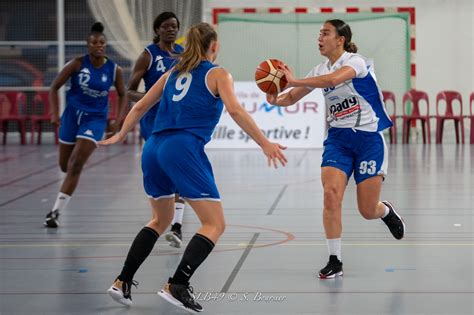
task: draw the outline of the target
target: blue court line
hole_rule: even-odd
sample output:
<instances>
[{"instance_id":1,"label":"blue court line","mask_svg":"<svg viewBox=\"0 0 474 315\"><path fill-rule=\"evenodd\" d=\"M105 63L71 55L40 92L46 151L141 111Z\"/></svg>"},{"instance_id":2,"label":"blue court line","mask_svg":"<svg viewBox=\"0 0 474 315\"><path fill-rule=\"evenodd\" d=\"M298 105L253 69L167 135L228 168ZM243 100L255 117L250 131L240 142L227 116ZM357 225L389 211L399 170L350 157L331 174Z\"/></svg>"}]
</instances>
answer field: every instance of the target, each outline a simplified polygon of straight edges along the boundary
<instances>
[{"instance_id":1,"label":"blue court line","mask_svg":"<svg viewBox=\"0 0 474 315\"><path fill-rule=\"evenodd\" d=\"M416 268L387 268L386 267L385 272L405 271L416 271Z\"/></svg>"}]
</instances>

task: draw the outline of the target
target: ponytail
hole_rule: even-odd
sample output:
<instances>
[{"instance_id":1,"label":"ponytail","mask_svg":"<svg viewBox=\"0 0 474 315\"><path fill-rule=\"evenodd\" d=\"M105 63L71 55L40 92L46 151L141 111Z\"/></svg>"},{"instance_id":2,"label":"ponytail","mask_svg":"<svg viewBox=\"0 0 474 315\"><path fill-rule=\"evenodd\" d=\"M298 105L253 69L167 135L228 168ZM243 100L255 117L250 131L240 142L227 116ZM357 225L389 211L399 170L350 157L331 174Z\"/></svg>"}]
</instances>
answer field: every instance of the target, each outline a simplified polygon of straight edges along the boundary
<instances>
[{"instance_id":1,"label":"ponytail","mask_svg":"<svg viewBox=\"0 0 474 315\"><path fill-rule=\"evenodd\" d=\"M346 44L345 42L344 46L344 50L351 53L357 53L358 49L358 48L355 43L351 42L350 42Z\"/></svg>"},{"instance_id":2,"label":"ponytail","mask_svg":"<svg viewBox=\"0 0 474 315\"><path fill-rule=\"evenodd\" d=\"M193 69L198 66L201 61L206 59L206 54L209 48L212 41L217 39L217 33L211 25L207 23L198 23L190 28L187 34L186 39L186 43L184 52L180 54L180 59L176 66L175 65L175 70L180 74L189 72Z\"/></svg>"}]
</instances>

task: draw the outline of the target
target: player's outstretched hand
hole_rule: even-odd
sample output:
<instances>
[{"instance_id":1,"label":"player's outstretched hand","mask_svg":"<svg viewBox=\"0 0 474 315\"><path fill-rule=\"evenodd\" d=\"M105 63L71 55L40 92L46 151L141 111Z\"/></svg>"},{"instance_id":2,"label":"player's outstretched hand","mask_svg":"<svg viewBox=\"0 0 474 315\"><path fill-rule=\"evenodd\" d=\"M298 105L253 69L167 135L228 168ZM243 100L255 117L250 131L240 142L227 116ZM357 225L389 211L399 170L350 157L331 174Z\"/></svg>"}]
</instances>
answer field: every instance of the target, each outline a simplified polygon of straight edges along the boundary
<instances>
[{"instance_id":1,"label":"player's outstretched hand","mask_svg":"<svg viewBox=\"0 0 474 315\"><path fill-rule=\"evenodd\" d=\"M118 133L107 139L99 141L98 144L101 145L111 145L116 143L121 142L125 139L124 138L120 133Z\"/></svg>"},{"instance_id":2,"label":"player's outstretched hand","mask_svg":"<svg viewBox=\"0 0 474 315\"><path fill-rule=\"evenodd\" d=\"M277 143L268 142L266 145L262 146L263 153L267 156L268 164L269 167L274 166L274 168L278 168L278 161L280 162L282 166L286 166L287 160L285 156L282 151L286 149L286 147L281 145Z\"/></svg>"}]
</instances>

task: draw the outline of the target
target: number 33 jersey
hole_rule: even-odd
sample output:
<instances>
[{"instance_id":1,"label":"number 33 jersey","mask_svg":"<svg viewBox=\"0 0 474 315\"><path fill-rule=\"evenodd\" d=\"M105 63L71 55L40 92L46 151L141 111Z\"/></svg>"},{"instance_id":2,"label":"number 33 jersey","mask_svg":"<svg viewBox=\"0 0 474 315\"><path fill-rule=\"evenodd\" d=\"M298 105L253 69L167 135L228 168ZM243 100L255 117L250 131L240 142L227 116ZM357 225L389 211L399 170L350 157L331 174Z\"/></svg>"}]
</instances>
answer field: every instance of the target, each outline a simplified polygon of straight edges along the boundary
<instances>
[{"instance_id":1,"label":"number 33 jersey","mask_svg":"<svg viewBox=\"0 0 474 315\"><path fill-rule=\"evenodd\" d=\"M325 98L327 113L327 121L331 127L342 128L352 128L365 131L376 132L383 130L392 126L392 123L386 111L381 91L377 84L372 61L359 54L345 52L335 63L331 65L329 60L320 64L314 68L308 73L307 77L312 77L329 74L345 66L353 68L356 73L355 77L336 86L322 89L323 94Z\"/></svg>"},{"instance_id":2,"label":"number 33 jersey","mask_svg":"<svg viewBox=\"0 0 474 315\"><path fill-rule=\"evenodd\" d=\"M158 133L167 130L184 130L193 134L207 142L211 140L211 136L220 118L223 107L223 102L219 96L213 95L207 84L207 74L217 66L208 61L202 61L199 65L188 73L183 73L179 74L175 71L171 72L166 81L154 125L153 133Z\"/></svg>"}]
</instances>

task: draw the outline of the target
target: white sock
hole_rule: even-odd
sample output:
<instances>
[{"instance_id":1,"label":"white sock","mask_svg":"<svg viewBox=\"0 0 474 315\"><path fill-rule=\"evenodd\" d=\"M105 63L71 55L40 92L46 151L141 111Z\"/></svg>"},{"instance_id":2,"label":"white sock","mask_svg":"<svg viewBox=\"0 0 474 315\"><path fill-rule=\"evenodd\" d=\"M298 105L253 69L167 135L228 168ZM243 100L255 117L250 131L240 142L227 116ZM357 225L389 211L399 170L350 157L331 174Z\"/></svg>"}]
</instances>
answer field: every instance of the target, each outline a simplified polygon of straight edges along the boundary
<instances>
[{"instance_id":1,"label":"white sock","mask_svg":"<svg viewBox=\"0 0 474 315\"><path fill-rule=\"evenodd\" d=\"M390 210L384 203L382 203L384 206L385 212L383 216L381 217L384 218L389 214Z\"/></svg>"},{"instance_id":2,"label":"white sock","mask_svg":"<svg viewBox=\"0 0 474 315\"><path fill-rule=\"evenodd\" d=\"M177 202L175 202L175 210L174 217L172 223L172 225L176 223L178 223L182 225L183 217L184 213L185 203Z\"/></svg>"},{"instance_id":3,"label":"white sock","mask_svg":"<svg viewBox=\"0 0 474 315\"><path fill-rule=\"evenodd\" d=\"M341 238L336 238L334 239L326 239L329 255L335 255L340 260L338 261L342 261L341 254Z\"/></svg>"},{"instance_id":4,"label":"white sock","mask_svg":"<svg viewBox=\"0 0 474 315\"><path fill-rule=\"evenodd\" d=\"M68 195L61 192L59 192L56 199L55 203L52 209L52 211L60 211L58 212L62 212L69 202L71 198L72 197Z\"/></svg>"}]
</instances>

